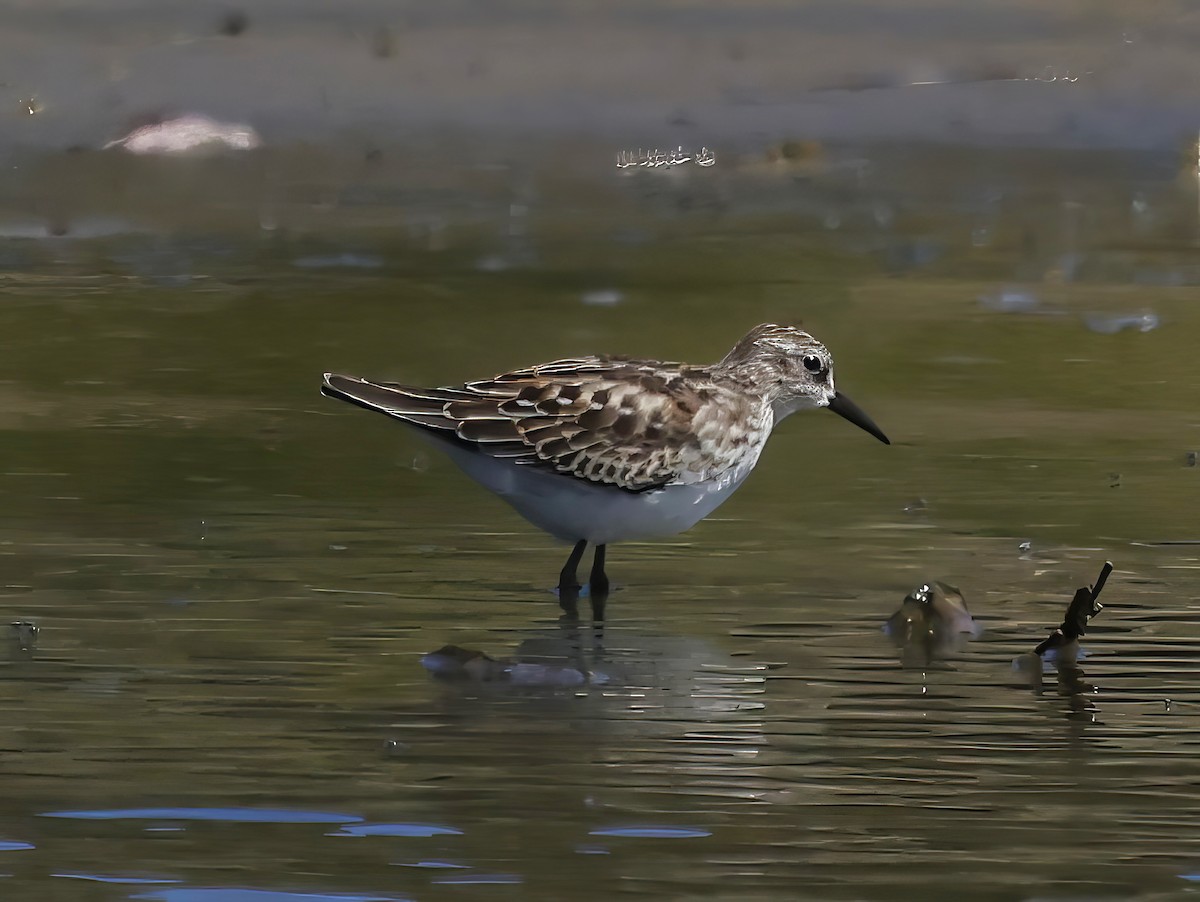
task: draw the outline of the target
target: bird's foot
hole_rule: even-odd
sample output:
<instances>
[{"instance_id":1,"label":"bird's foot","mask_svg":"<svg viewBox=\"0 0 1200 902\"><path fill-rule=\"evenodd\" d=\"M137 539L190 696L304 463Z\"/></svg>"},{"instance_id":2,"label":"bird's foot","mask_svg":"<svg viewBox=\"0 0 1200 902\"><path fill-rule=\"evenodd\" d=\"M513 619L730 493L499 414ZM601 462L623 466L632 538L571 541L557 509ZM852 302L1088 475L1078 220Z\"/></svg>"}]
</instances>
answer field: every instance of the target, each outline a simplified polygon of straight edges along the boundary
<instances>
[{"instance_id":1,"label":"bird's foot","mask_svg":"<svg viewBox=\"0 0 1200 902\"><path fill-rule=\"evenodd\" d=\"M559 585L554 591L558 598L560 607L569 618L577 618L578 614L577 607L577 603L581 595L582 587L576 584L570 584L566 585Z\"/></svg>"},{"instance_id":2,"label":"bird's foot","mask_svg":"<svg viewBox=\"0 0 1200 902\"><path fill-rule=\"evenodd\" d=\"M610 590L609 580L602 576L598 578L594 577L589 581L587 596L590 601L594 621L599 622L605 620L605 606Z\"/></svg>"}]
</instances>

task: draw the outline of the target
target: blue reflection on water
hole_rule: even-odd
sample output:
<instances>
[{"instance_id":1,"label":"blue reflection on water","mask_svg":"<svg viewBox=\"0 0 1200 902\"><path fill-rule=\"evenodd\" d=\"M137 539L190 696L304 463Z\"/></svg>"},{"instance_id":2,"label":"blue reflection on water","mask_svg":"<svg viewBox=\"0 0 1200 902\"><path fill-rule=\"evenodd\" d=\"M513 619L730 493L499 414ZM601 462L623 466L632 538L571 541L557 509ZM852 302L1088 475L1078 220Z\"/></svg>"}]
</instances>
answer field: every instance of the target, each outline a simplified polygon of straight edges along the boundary
<instances>
[{"instance_id":1,"label":"blue reflection on water","mask_svg":"<svg viewBox=\"0 0 1200 902\"><path fill-rule=\"evenodd\" d=\"M31 850L35 848L34 844L18 841L6 841L0 840L0 851L8 851Z\"/></svg>"},{"instance_id":2,"label":"blue reflection on water","mask_svg":"<svg viewBox=\"0 0 1200 902\"><path fill-rule=\"evenodd\" d=\"M439 860L424 860L416 862L393 862L392 864L403 867L439 869L462 869L471 867L468 865L449 861Z\"/></svg>"},{"instance_id":3,"label":"blue reflection on water","mask_svg":"<svg viewBox=\"0 0 1200 902\"><path fill-rule=\"evenodd\" d=\"M157 902L408 902L397 897L386 897L370 895L344 894L304 893L231 887L227 888L175 888L155 891L130 897L139 900L153 900Z\"/></svg>"},{"instance_id":4,"label":"blue reflection on water","mask_svg":"<svg viewBox=\"0 0 1200 902\"><path fill-rule=\"evenodd\" d=\"M462 831L449 827L435 825L408 823L386 823L382 824L361 824L344 826L340 832L326 834L332 836L382 836L425 837L441 835L462 835Z\"/></svg>"},{"instance_id":5,"label":"blue reflection on water","mask_svg":"<svg viewBox=\"0 0 1200 902\"><path fill-rule=\"evenodd\" d=\"M711 831L697 828L689 828L654 826L628 826L624 827L614 827L600 828L590 831L589 835L598 836L611 836L635 838L694 838L712 836Z\"/></svg>"},{"instance_id":6,"label":"blue reflection on water","mask_svg":"<svg viewBox=\"0 0 1200 902\"><path fill-rule=\"evenodd\" d=\"M96 820L136 819L214 821L258 823L353 823L362 821L361 817L339 813L259 808L215 808L165 807L161 808L144 808L45 812L40 816L73 819Z\"/></svg>"}]
</instances>

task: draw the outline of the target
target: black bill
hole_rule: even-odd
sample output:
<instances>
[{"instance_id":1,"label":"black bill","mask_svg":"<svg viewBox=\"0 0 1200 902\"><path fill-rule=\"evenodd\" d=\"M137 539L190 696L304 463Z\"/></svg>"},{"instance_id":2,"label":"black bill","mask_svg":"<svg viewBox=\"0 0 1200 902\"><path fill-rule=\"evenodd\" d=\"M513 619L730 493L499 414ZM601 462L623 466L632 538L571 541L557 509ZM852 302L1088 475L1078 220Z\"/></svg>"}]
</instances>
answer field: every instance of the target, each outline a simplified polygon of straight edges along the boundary
<instances>
[{"instance_id":1,"label":"black bill","mask_svg":"<svg viewBox=\"0 0 1200 902\"><path fill-rule=\"evenodd\" d=\"M828 409L871 434L885 444L890 444L890 440L864 411L842 393L836 392L828 405Z\"/></svg>"}]
</instances>

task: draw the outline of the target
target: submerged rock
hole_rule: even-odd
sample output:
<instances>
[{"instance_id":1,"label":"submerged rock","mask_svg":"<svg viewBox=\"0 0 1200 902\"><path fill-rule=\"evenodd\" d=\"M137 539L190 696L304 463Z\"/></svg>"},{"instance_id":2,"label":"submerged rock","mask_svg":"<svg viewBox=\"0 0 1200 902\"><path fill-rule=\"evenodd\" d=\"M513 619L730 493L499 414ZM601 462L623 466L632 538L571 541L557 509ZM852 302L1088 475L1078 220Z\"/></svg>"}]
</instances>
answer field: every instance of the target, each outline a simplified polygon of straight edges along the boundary
<instances>
[{"instance_id":1,"label":"submerged rock","mask_svg":"<svg viewBox=\"0 0 1200 902\"><path fill-rule=\"evenodd\" d=\"M28 621L16 621L9 624L13 634L13 639L22 652L27 652L35 649L40 629L36 624Z\"/></svg>"},{"instance_id":2,"label":"submerged rock","mask_svg":"<svg viewBox=\"0 0 1200 902\"><path fill-rule=\"evenodd\" d=\"M979 634L980 630L967 608L960 590L945 583L935 582L921 585L906 596L900 608L885 624L884 630L900 650L902 663L906 666L926 666L958 650L965 642Z\"/></svg>"}]
</instances>

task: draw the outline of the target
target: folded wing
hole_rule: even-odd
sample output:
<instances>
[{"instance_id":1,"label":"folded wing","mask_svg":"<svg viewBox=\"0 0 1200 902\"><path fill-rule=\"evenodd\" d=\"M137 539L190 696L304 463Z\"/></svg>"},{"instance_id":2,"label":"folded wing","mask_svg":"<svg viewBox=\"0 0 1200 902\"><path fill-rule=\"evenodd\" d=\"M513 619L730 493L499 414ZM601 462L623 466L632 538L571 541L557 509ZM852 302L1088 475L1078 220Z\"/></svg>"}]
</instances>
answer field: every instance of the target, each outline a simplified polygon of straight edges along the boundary
<instances>
[{"instance_id":1,"label":"folded wing","mask_svg":"<svg viewBox=\"0 0 1200 902\"><path fill-rule=\"evenodd\" d=\"M737 397L697 379L684 379L679 365L587 358L556 361L451 388L422 388L326 373L322 393L388 415L444 439L464 444L483 454L637 492L681 482L696 482L718 476L732 464L730 450L746 437L729 428L735 418Z\"/></svg>"}]
</instances>

